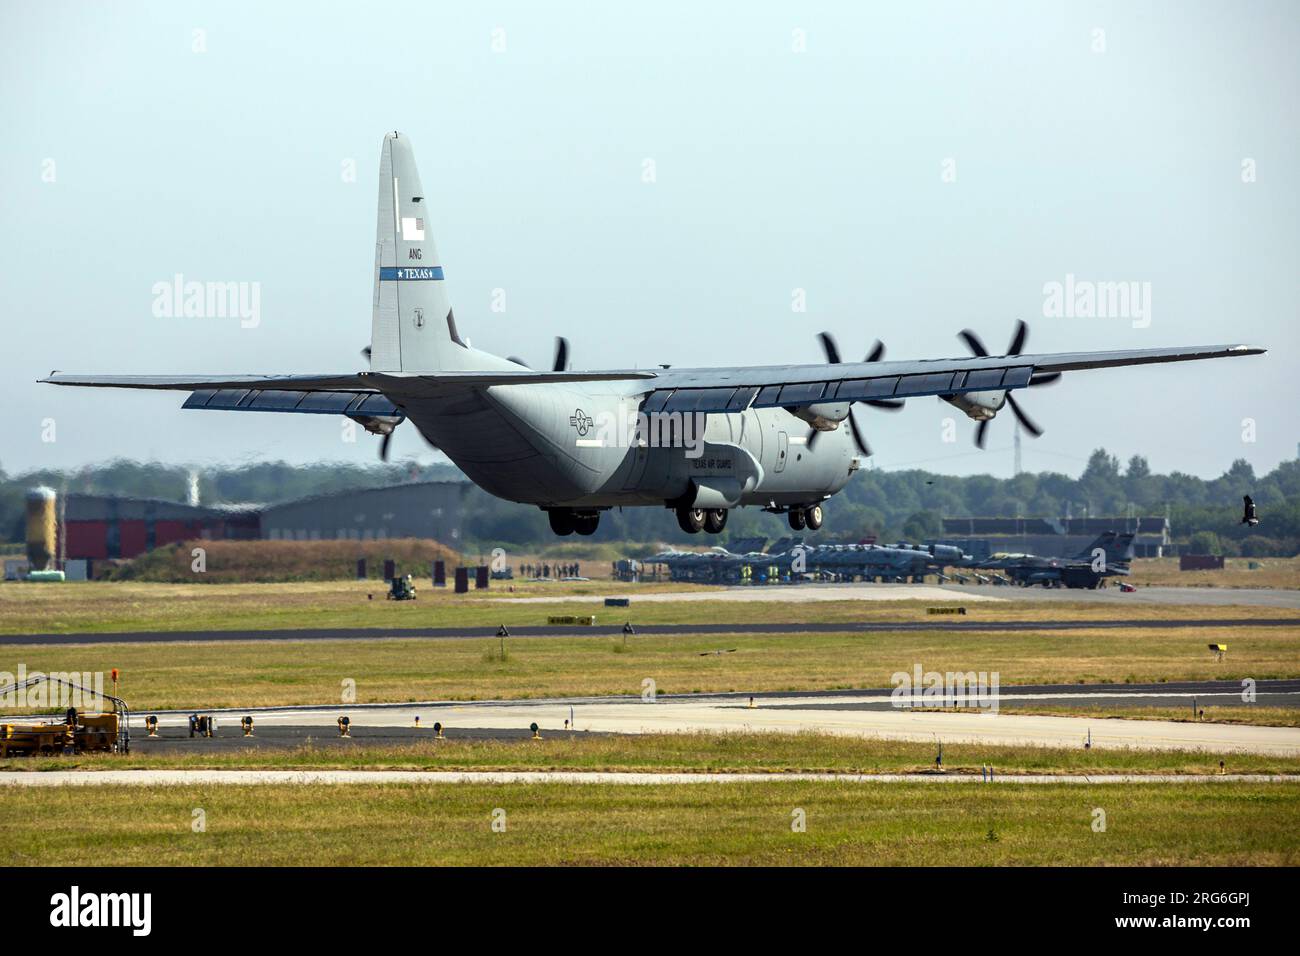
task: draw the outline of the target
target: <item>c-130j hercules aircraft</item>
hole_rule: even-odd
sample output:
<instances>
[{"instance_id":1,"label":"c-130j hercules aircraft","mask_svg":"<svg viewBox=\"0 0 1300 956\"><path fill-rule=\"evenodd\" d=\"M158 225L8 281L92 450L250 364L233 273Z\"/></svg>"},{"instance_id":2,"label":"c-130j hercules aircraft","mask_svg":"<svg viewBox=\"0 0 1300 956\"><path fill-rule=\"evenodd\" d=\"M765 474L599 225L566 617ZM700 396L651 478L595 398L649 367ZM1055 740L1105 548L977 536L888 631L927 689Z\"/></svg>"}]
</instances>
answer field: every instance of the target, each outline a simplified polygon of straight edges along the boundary
<instances>
[{"instance_id":1,"label":"c-130j hercules aircraft","mask_svg":"<svg viewBox=\"0 0 1300 956\"><path fill-rule=\"evenodd\" d=\"M192 391L184 408L346 415L383 438L382 455L395 428L406 418L473 481L495 496L544 508L557 535L594 533L602 511L617 506L660 506L674 509L680 526L688 532L721 532L733 507L752 506L787 515L792 529L821 527L823 502L845 486L870 450L858 417L859 405L896 411L907 397L938 396L977 422L976 443L982 447L988 422L1006 406L1034 436L1041 431L1023 411L1011 392L1054 382L1066 371L1259 354L1265 349L1235 345L1036 355L1022 354L1028 328L1020 322L1006 355L990 355L973 331L960 334L972 355L953 359L884 362L881 342L860 362L843 362L830 334L821 334L826 364L576 372L569 369L567 344L560 338L552 371L534 371L517 359L501 358L471 347L458 331L437 250L426 228L428 208L409 139L395 132L385 136L381 156L370 371L340 374L175 376L93 376L50 373L49 384Z\"/></svg>"}]
</instances>

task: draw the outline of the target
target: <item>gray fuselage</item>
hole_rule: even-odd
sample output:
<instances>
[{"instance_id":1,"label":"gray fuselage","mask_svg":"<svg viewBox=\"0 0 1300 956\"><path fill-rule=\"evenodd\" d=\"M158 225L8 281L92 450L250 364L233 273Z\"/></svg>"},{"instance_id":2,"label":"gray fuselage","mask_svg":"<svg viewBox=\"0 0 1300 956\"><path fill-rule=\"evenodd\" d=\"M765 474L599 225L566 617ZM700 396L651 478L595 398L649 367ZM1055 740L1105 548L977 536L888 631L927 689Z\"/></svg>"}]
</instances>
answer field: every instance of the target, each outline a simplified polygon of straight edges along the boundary
<instances>
[{"instance_id":1,"label":"gray fuselage","mask_svg":"<svg viewBox=\"0 0 1300 956\"><path fill-rule=\"evenodd\" d=\"M647 391L636 383L599 384L497 385L453 398L407 401L403 409L412 422L474 482L497 497L547 507L590 508L666 504L711 507L805 505L823 500L843 488L859 465L846 428L822 432L809 448L810 426L783 408L768 408L660 422L638 444L629 425Z\"/></svg>"}]
</instances>

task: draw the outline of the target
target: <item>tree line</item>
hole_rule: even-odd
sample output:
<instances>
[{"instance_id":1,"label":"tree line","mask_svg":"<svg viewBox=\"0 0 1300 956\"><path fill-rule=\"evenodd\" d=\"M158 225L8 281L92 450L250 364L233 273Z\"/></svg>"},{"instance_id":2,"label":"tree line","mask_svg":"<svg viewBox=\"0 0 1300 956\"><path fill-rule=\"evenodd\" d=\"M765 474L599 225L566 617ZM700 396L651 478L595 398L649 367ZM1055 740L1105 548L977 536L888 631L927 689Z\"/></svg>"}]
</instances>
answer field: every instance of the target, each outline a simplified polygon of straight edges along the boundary
<instances>
[{"instance_id":1,"label":"tree line","mask_svg":"<svg viewBox=\"0 0 1300 956\"><path fill-rule=\"evenodd\" d=\"M1237 459L1218 478L1204 479L1181 473L1153 475L1145 458L1137 454L1124 464L1103 449L1096 450L1078 478L1055 472L1024 473L1008 479L982 475L956 477L919 470L888 471L865 468L827 506L827 521L821 532L803 534L811 542L857 541L873 535L880 541L921 541L939 536L943 516L1026 517L1168 515L1176 541L1210 553L1254 555L1293 555L1300 551L1300 461L1285 462L1264 476L1256 476L1248 461ZM421 481L463 480L452 465L314 463L307 466L275 462L198 471L199 500L204 504L276 503L314 495ZM25 491L44 484L64 493L83 492L185 501L192 471L188 466L119 460L67 472L44 469L10 476L0 469L0 533L7 542L23 541ZM465 497L464 546L543 545L555 542L544 514L535 507L505 502L474 487ZM697 545L706 539L681 532L670 512L652 507L607 511L593 540ZM734 511L725 533L711 543L727 544L744 537L761 536L773 540L790 532L783 518L748 508ZM1239 524L1244 494L1254 496L1261 524L1253 530Z\"/></svg>"}]
</instances>

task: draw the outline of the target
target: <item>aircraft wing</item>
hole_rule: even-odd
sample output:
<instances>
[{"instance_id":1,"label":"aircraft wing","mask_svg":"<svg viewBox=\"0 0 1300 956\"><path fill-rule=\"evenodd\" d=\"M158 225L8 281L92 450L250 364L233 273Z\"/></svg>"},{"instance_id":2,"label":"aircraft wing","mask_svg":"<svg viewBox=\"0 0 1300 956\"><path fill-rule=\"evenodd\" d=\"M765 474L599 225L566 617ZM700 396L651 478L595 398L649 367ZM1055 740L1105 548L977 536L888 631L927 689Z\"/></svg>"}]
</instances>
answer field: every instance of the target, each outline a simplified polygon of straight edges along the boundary
<instances>
[{"instance_id":1,"label":"aircraft wing","mask_svg":"<svg viewBox=\"0 0 1300 956\"><path fill-rule=\"evenodd\" d=\"M439 385L479 386L557 382L584 382L654 378L656 373L639 371L617 371L605 372L535 371L521 368L517 371L443 371L427 374L365 372L321 375L189 375L173 376L151 375L75 375L55 371L40 382L57 385L168 390L230 389L264 389L312 392L346 391L387 392L420 395Z\"/></svg>"},{"instance_id":2,"label":"aircraft wing","mask_svg":"<svg viewBox=\"0 0 1300 956\"><path fill-rule=\"evenodd\" d=\"M182 407L188 409L348 415L360 419L386 418L400 420L406 416L399 404L404 397L435 397L461 388L508 384L609 381L655 377L651 372L601 372L535 371L522 369L479 372L450 371L424 375L366 372L332 375L286 375L272 376L242 375L188 376L72 375L54 372L43 382L55 385L192 391Z\"/></svg>"},{"instance_id":3,"label":"aircraft wing","mask_svg":"<svg viewBox=\"0 0 1300 956\"><path fill-rule=\"evenodd\" d=\"M1256 355L1267 350L1247 344L1118 351L1032 354L880 362L690 369L586 371L535 371L527 369L480 371L441 371L429 374L380 372L315 375L138 376L122 375L76 375L54 372L42 382L59 385L193 391L185 406L237 410L401 415L389 399L435 397L460 388L512 384L619 381L644 381L648 397L642 411L737 412L750 407L773 407L1020 389L1039 376L1090 369Z\"/></svg>"},{"instance_id":4,"label":"aircraft wing","mask_svg":"<svg viewBox=\"0 0 1300 956\"><path fill-rule=\"evenodd\" d=\"M903 361L698 369L671 369L658 372L645 411L734 412L750 407L775 407L837 402L958 394L966 392L1012 390L1026 387L1034 377L1079 370L1245 356L1265 353L1267 349L1248 345L1219 345L1119 351L1031 354Z\"/></svg>"}]
</instances>

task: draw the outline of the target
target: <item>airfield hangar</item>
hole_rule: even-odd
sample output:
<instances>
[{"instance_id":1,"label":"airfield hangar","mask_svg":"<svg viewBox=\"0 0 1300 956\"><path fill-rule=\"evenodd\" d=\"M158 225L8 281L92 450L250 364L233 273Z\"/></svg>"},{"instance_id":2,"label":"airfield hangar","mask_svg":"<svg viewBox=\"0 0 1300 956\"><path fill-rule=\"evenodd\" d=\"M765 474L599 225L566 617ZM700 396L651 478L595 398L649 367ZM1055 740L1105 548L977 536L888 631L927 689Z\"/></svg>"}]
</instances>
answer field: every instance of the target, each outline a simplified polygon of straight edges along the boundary
<instances>
[{"instance_id":1,"label":"airfield hangar","mask_svg":"<svg viewBox=\"0 0 1300 956\"><path fill-rule=\"evenodd\" d=\"M464 497L470 486L467 482L448 481L415 483L334 493L269 505L197 505L159 499L69 493L56 503L59 562L133 558L156 547L188 540L379 540L391 538L424 538L450 543L460 539Z\"/></svg>"},{"instance_id":2,"label":"airfield hangar","mask_svg":"<svg viewBox=\"0 0 1300 956\"><path fill-rule=\"evenodd\" d=\"M1135 534L1134 553L1136 557L1162 557L1172 552L1172 539L1168 517L1161 516L1140 516L1043 518L1015 517L947 517L943 519L943 534L936 542L959 547L966 553L981 559L998 552L1029 553L1047 556L1072 556L1107 531Z\"/></svg>"},{"instance_id":3,"label":"airfield hangar","mask_svg":"<svg viewBox=\"0 0 1300 956\"><path fill-rule=\"evenodd\" d=\"M449 544L460 540L464 497L470 487L468 482L445 481L416 483L315 496L265 507L260 513L260 537L272 540L306 540L416 538L437 540Z\"/></svg>"}]
</instances>

